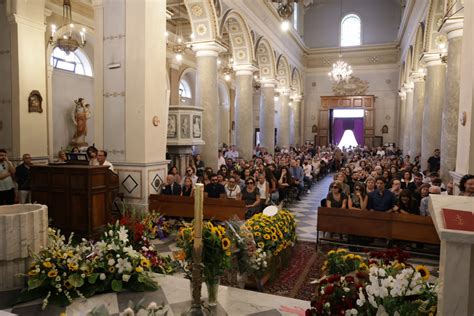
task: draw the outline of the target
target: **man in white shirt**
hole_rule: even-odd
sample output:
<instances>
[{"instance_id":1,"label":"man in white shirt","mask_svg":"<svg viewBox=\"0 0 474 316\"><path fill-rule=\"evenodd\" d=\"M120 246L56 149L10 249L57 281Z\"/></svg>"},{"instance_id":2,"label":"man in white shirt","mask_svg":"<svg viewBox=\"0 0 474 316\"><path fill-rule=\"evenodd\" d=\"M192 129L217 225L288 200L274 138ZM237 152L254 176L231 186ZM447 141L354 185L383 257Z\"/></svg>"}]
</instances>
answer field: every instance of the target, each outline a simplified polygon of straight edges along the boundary
<instances>
[{"instance_id":1,"label":"man in white shirt","mask_svg":"<svg viewBox=\"0 0 474 316\"><path fill-rule=\"evenodd\" d=\"M112 164L108 161L106 160L107 154L108 153L104 150L99 150L97 156L97 160L101 166L109 166L109 170L110 170L115 173L116 173L114 169Z\"/></svg>"},{"instance_id":2,"label":"man in white shirt","mask_svg":"<svg viewBox=\"0 0 474 316\"><path fill-rule=\"evenodd\" d=\"M239 154L237 150L235 150L235 146L233 145L232 144L227 152L226 151L225 158L230 158L234 160L235 161L239 156Z\"/></svg>"},{"instance_id":3,"label":"man in white shirt","mask_svg":"<svg viewBox=\"0 0 474 316\"><path fill-rule=\"evenodd\" d=\"M195 185L197 183L198 179L194 172L194 168L190 166L186 168L186 171L184 177L183 176L181 185L184 185L185 178L188 177L191 179L193 185Z\"/></svg>"}]
</instances>

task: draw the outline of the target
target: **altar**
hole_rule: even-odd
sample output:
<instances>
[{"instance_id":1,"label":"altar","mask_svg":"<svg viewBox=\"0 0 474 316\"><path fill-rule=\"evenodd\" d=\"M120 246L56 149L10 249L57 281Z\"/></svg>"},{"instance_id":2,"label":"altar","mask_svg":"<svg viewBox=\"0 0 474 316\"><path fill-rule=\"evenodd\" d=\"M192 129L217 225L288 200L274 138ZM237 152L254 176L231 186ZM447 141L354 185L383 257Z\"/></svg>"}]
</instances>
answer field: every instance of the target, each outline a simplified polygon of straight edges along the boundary
<instances>
[{"instance_id":1,"label":"altar","mask_svg":"<svg viewBox=\"0 0 474 316\"><path fill-rule=\"evenodd\" d=\"M8 310L4 310L2 315L33 315L37 316L58 315L65 312L67 316L81 316L85 315L94 308L104 304L111 315L117 315L126 309L130 301L136 303L144 298L143 306L147 306L152 301L159 305L164 303L168 311L168 316L179 315L188 310L191 305L190 280L175 276L166 276L155 274L155 278L159 286L158 290L153 292L130 292L110 293L99 295L83 300L78 299L64 309L53 305L48 306L45 312L41 310L42 300L35 300ZM310 302L235 288L220 285L218 293L218 307L211 311L211 315L258 315L262 316L283 315L304 315L305 310L310 307ZM206 287L203 283L202 292L203 300L207 299Z\"/></svg>"}]
</instances>

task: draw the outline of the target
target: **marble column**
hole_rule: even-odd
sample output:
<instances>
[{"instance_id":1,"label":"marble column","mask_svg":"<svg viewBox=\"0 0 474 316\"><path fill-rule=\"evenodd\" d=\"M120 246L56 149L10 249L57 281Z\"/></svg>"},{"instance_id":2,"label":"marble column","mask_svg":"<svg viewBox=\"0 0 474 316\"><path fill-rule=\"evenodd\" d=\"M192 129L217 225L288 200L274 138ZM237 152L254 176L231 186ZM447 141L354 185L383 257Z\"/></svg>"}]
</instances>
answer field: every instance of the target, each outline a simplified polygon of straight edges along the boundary
<instances>
[{"instance_id":1,"label":"marble column","mask_svg":"<svg viewBox=\"0 0 474 316\"><path fill-rule=\"evenodd\" d=\"M302 145L301 136L301 108L302 98L299 94L293 98L293 107L292 107L294 115L293 114L294 121L293 125L294 131L293 133L294 137L293 141L293 145L297 145L301 146Z\"/></svg>"},{"instance_id":2,"label":"marble column","mask_svg":"<svg viewBox=\"0 0 474 316\"><path fill-rule=\"evenodd\" d=\"M441 127L442 119L441 115L444 99L444 92L446 68L437 53L430 54L424 54L423 61L427 70L426 75L425 93L422 128L421 157L421 164L422 170L426 170L428 166L427 163L428 158L433 155L434 150L440 148L441 138Z\"/></svg>"},{"instance_id":3,"label":"marble column","mask_svg":"<svg viewBox=\"0 0 474 316\"><path fill-rule=\"evenodd\" d=\"M411 124L410 133L410 150L413 157L420 155L421 151L421 134L423 118L424 99L425 91L425 85L424 72L422 73L417 72L417 73L412 74L414 84L413 95L413 107Z\"/></svg>"},{"instance_id":4,"label":"marble column","mask_svg":"<svg viewBox=\"0 0 474 316\"><path fill-rule=\"evenodd\" d=\"M104 148L104 96L103 98L104 90L104 41L99 40L94 42L94 98L93 102L94 128L94 140L96 148ZM104 39L104 7L103 0L93 0L92 5L94 12L94 37L97 39Z\"/></svg>"},{"instance_id":5,"label":"marble column","mask_svg":"<svg viewBox=\"0 0 474 316\"><path fill-rule=\"evenodd\" d=\"M441 141L441 169L440 171L443 181L447 182L449 178L449 172L454 171L456 163L457 149L458 118L460 95L460 84L461 56L463 29L463 24L462 19L457 19L452 21L448 20L443 30L447 32L448 40L448 54L445 93L445 99L442 114Z\"/></svg>"},{"instance_id":6,"label":"marble column","mask_svg":"<svg viewBox=\"0 0 474 316\"><path fill-rule=\"evenodd\" d=\"M405 134L405 126L406 126L405 122L406 102L406 93L404 88L401 88L400 93L399 91L400 103L399 119L398 122L399 122L398 129L398 142L397 146L401 148L402 148L403 144L403 138Z\"/></svg>"},{"instance_id":7,"label":"marble column","mask_svg":"<svg viewBox=\"0 0 474 316\"><path fill-rule=\"evenodd\" d=\"M45 0L40 0L25 4L12 5L7 9L9 26L5 32L2 28L2 37L10 38L10 47L4 51L0 48L2 59L11 58L8 62L11 72L7 75L9 79L2 78L2 86L6 80L5 86L11 89L11 98L5 100L5 106L11 105L10 119L1 118L4 122L5 128L11 128L10 141L5 144L11 149L10 160L20 160L23 153L30 153L34 159L48 160L48 115L49 109L46 100L47 93L46 80L45 33L46 28L44 16ZM34 111L30 112L28 102L30 93L35 90L40 93L42 100L37 102ZM32 52L32 47L38 48ZM9 35L5 34L9 30Z\"/></svg>"},{"instance_id":8,"label":"marble column","mask_svg":"<svg viewBox=\"0 0 474 316\"><path fill-rule=\"evenodd\" d=\"M278 134L277 132L278 138L278 145L280 148L284 148L288 149L290 146L290 105L289 107L290 99L290 89L281 89L279 100L280 99L279 119Z\"/></svg>"},{"instance_id":9,"label":"marble column","mask_svg":"<svg viewBox=\"0 0 474 316\"><path fill-rule=\"evenodd\" d=\"M403 149L404 155L408 154L412 156L412 160L414 158L413 154L410 149L410 138L412 122L413 110L413 88L414 86L412 82L409 82L404 85L406 95L405 118L404 117L405 126L403 136Z\"/></svg>"},{"instance_id":10,"label":"marble column","mask_svg":"<svg viewBox=\"0 0 474 316\"><path fill-rule=\"evenodd\" d=\"M218 167L217 157L218 153L218 126L219 104L217 74L217 57L219 53L225 51L224 46L217 42L211 42L207 43L199 43L193 44L193 49L196 53L197 74L196 79L196 106L203 107L202 126L202 136L205 146L202 146L200 152L205 165L212 168L216 171Z\"/></svg>"},{"instance_id":11,"label":"marble column","mask_svg":"<svg viewBox=\"0 0 474 316\"><path fill-rule=\"evenodd\" d=\"M235 65L234 69L236 77L236 87L235 110L236 146L240 156L245 159L251 159L253 154L253 141L254 135L253 120L254 122L253 113L253 72L258 69L252 65Z\"/></svg>"},{"instance_id":12,"label":"marble column","mask_svg":"<svg viewBox=\"0 0 474 316\"><path fill-rule=\"evenodd\" d=\"M260 138L261 146L267 149L267 151L273 154L274 153L275 139L275 132L274 134L275 126L275 92L276 80L265 80L261 82L261 93L259 117L260 134Z\"/></svg>"}]
</instances>

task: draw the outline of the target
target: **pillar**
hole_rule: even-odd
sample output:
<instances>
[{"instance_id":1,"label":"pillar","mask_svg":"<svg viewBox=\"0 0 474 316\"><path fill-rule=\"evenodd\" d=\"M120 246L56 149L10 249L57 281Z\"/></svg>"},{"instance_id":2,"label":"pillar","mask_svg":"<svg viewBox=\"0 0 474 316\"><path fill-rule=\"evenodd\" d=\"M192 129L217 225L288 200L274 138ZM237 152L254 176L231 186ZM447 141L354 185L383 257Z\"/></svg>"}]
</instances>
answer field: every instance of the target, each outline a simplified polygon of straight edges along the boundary
<instances>
[{"instance_id":1,"label":"pillar","mask_svg":"<svg viewBox=\"0 0 474 316\"><path fill-rule=\"evenodd\" d=\"M104 68L104 41L100 40L96 40L94 43L94 98L93 110L94 120L94 142L97 148L104 148ZM92 4L94 12L94 35L95 39L104 39L104 9L103 0L93 0Z\"/></svg>"},{"instance_id":2,"label":"pillar","mask_svg":"<svg viewBox=\"0 0 474 316\"><path fill-rule=\"evenodd\" d=\"M298 95L293 98L293 107L292 107L294 115L293 114L294 122L293 129L294 127L293 136L294 134L293 144L294 146L298 145L300 146L302 145L301 136L301 109L302 99L301 95Z\"/></svg>"},{"instance_id":3,"label":"pillar","mask_svg":"<svg viewBox=\"0 0 474 316\"><path fill-rule=\"evenodd\" d=\"M289 107L290 99L290 89L282 89L280 93L280 104L279 117L280 119L278 129L278 146L281 148L290 148L290 105Z\"/></svg>"},{"instance_id":4,"label":"pillar","mask_svg":"<svg viewBox=\"0 0 474 316\"><path fill-rule=\"evenodd\" d=\"M447 33L448 39L448 54L445 93L445 98L442 113L441 142L441 169L440 171L442 179L447 182L449 178L449 172L454 171L456 163L457 149L458 121L460 94L461 49L462 50L463 20L456 18L451 20L447 20L443 29Z\"/></svg>"},{"instance_id":5,"label":"pillar","mask_svg":"<svg viewBox=\"0 0 474 316\"><path fill-rule=\"evenodd\" d=\"M413 95L413 107L411 124L410 133L410 150L413 158L421 153L421 135L423 116L424 99L425 91L425 84L424 73L417 72L412 74L414 84Z\"/></svg>"},{"instance_id":6,"label":"pillar","mask_svg":"<svg viewBox=\"0 0 474 316\"><path fill-rule=\"evenodd\" d=\"M202 128L202 133L205 146L202 146L200 152L203 160L206 166L211 167L215 171L217 170L218 140L218 136L219 130L218 125L219 105L217 73L217 57L219 53L225 51L224 46L217 42L210 42L206 43L201 43L193 44L193 49L196 54L197 75L196 78L196 106L203 107Z\"/></svg>"},{"instance_id":7,"label":"pillar","mask_svg":"<svg viewBox=\"0 0 474 316\"><path fill-rule=\"evenodd\" d=\"M252 65L235 65L234 69L236 77L236 87L235 110L236 146L240 156L245 159L251 159L253 154L253 145L254 131L253 124L254 120L253 115L253 72L257 69Z\"/></svg>"},{"instance_id":8,"label":"pillar","mask_svg":"<svg viewBox=\"0 0 474 316\"><path fill-rule=\"evenodd\" d=\"M259 116L260 136L261 146L267 149L268 152L273 154L275 145L275 109L275 92L276 80L265 80L261 82L261 95Z\"/></svg>"},{"instance_id":9,"label":"pillar","mask_svg":"<svg viewBox=\"0 0 474 316\"><path fill-rule=\"evenodd\" d=\"M411 131L410 127L412 123L413 109L413 88L414 86L412 82L409 82L404 85L406 96L405 117L404 119L405 125L403 137L403 151L405 155L408 154L412 156L412 160L414 158L413 154L410 149L410 135Z\"/></svg>"},{"instance_id":10,"label":"pillar","mask_svg":"<svg viewBox=\"0 0 474 316\"><path fill-rule=\"evenodd\" d=\"M102 95L104 107L103 123L104 149L108 151L108 158L114 165L119 176L120 190L128 202L140 208L147 208L149 194L158 193L160 189L160 180L164 179L167 172L167 163L165 159L168 112L168 104L166 66L166 41L164 31L166 27L166 3L161 1L137 0L133 1L117 0L103 0L103 18L96 17L96 24L102 20L103 33L96 45L102 45L104 64L115 63L120 64L120 68L110 69L104 66ZM143 38L152 39L144 42Z\"/></svg>"},{"instance_id":11,"label":"pillar","mask_svg":"<svg viewBox=\"0 0 474 316\"><path fill-rule=\"evenodd\" d=\"M397 146L400 148L404 147L403 146L403 139L406 132L405 129L406 124L405 123L406 102L406 92L404 88L402 87L399 93L400 101L400 107L398 123L398 135Z\"/></svg>"},{"instance_id":12,"label":"pillar","mask_svg":"<svg viewBox=\"0 0 474 316\"><path fill-rule=\"evenodd\" d=\"M2 123L12 132L9 136L11 147L11 160L20 160L23 153L30 153L33 158L48 161L48 114L46 80L45 35L46 29L44 15L45 0L31 2L12 2L7 10L8 14L10 46L2 55L2 59L10 57L10 72L6 80L2 79L2 85L5 80L8 87L11 82L11 99L2 100L7 107L11 101L11 125L7 122ZM42 95L41 112L29 112L29 95L34 89ZM32 47L37 48L32 53Z\"/></svg>"},{"instance_id":13,"label":"pillar","mask_svg":"<svg viewBox=\"0 0 474 316\"><path fill-rule=\"evenodd\" d=\"M474 125L473 121L474 117L474 93L473 89L474 83L474 64L472 58L474 51L474 42L472 36L466 36L463 40L462 47L460 93L459 118L458 133L458 141L455 173L451 173L455 182L459 182L460 178L466 174L474 174ZM473 34L474 28L474 3L471 1L464 1L464 27L466 30L466 34Z\"/></svg>"},{"instance_id":14,"label":"pillar","mask_svg":"<svg viewBox=\"0 0 474 316\"><path fill-rule=\"evenodd\" d=\"M423 55L423 62L427 70L426 73L425 94L423 116L422 131L421 154L421 164L422 170L426 170L428 167L427 161L433 154L434 150L440 148L441 136L441 128L442 118L440 114L442 111L444 99L444 92L446 67L441 61L439 54L435 53Z\"/></svg>"}]
</instances>

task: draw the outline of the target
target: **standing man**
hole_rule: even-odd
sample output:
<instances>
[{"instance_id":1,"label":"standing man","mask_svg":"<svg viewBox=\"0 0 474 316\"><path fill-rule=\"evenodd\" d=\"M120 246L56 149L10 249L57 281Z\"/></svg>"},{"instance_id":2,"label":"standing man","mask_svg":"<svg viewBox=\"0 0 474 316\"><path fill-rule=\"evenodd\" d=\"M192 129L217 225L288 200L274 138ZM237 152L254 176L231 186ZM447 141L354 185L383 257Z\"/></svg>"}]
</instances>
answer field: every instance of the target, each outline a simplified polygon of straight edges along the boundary
<instances>
[{"instance_id":1,"label":"standing man","mask_svg":"<svg viewBox=\"0 0 474 316\"><path fill-rule=\"evenodd\" d=\"M385 181L383 177L377 177L376 182L376 187L377 189L373 191L368 194L368 204L367 208L371 211L388 212L392 211L395 204L395 195L389 190L385 188Z\"/></svg>"},{"instance_id":2,"label":"standing man","mask_svg":"<svg viewBox=\"0 0 474 316\"><path fill-rule=\"evenodd\" d=\"M430 173L435 172L439 172L440 168L440 151L439 149L435 149L434 151L434 155L430 157L429 158L427 162L428 162L428 169Z\"/></svg>"},{"instance_id":3,"label":"standing man","mask_svg":"<svg viewBox=\"0 0 474 316\"><path fill-rule=\"evenodd\" d=\"M21 204L31 203L31 190L30 192L31 172L30 168L32 165L32 159L30 154L24 154L22 157L23 162L16 167L15 177L18 184L18 188L19 200Z\"/></svg>"},{"instance_id":4,"label":"standing man","mask_svg":"<svg viewBox=\"0 0 474 316\"><path fill-rule=\"evenodd\" d=\"M14 183L13 178L15 174L15 169L12 163L8 160L7 153L5 149L0 149L0 205L11 205L15 203L15 187Z\"/></svg>"}]
</instances>

